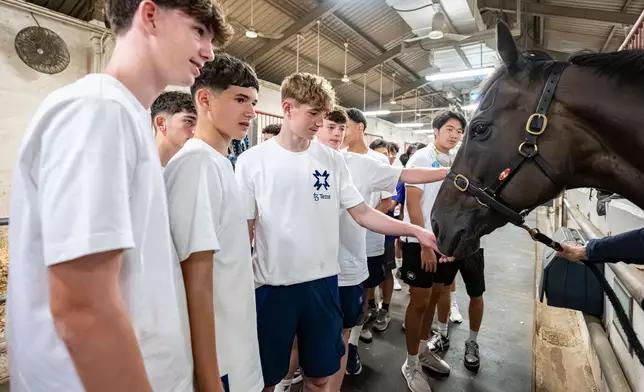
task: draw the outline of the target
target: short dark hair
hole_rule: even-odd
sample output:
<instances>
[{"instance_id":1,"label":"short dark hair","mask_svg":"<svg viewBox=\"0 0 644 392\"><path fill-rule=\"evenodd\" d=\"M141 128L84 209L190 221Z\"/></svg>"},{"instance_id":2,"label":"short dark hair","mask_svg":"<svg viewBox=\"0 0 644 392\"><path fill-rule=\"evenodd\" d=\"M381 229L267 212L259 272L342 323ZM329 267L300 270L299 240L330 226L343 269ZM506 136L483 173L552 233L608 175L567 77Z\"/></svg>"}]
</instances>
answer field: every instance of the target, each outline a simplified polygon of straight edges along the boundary
<instances>
[{"instance_id":1,"label":"short dark hair","mask_svg":"<svg viewBox=\"0 0 644 392\"><path fill-rule=\"evenodd\" d=\"M153 103L150 110L152 119L153 118L160 114L164 114L173 115L184 111L190 113L196 114L196 111L194 103L190 94L180 91L166 91L160 95Z\"/></svg>"},{"instance_id":2,"label":"short dark hair","mask_svg":"<svg viewBox=\"0 0 644 392\"><path fill-rule=\"evenodd\" d=\"M281 124L270 124L263 128L262 133L263 134L270 134L276 136L280 133L281 129Z\"/></svg>"},{"instance_id":3,"label":"short dark hair","mask_svg":"<svg viewBox=\"0 0 644 392\"><path fill-rule=\"evenodd\" d=\"M326 113L324 117L326 120L334 122L338 124L346 124L348 120L348 117L346 113L343 109L336 108L336 109Z\"/></svg>"},{"instance_id":4,"label":"short dark hair","mask_svg":"<svg viewBox=\"0 0 644 392\"><path fill-rule=\"evenodd\" d=\"M388 150L396 154L399 152L399 147L397 143L393 142L388 142Z\"/></svg>"},{"instance_id":5,"label":"short dark hair","mask_svg":"<svg viewBox=\"0 0 644 392\"><path fill-rule=\"evenodd\" d=\"M379 148L386 148L388 151L389 147L389 143L383 139L379 138L372 141L369 146L370 149L375 150Z\"/></svg>"},{"instance_id":6,"label":"short dark hair","mask_svg":"<svg viewBox=\"0 0 644 392\"><path fill-rule=\"evenodd\" d=\"M367 122L366 118L362 112L359 109L355 108L351 108L346 110L347 115L350 120L356 123L362 123L364 127L365 131L367 127Z\"/></svg>"},{"instance_id":7,"label":"short dark hair","mask_svg":"<svg viewBox=\"0 0 644 392\"><path fill-rule=\"evenodd\" d=\"M219 47L225 46L233 37L234 31L231 25L226 19L226 15L218 0L154 0L154 3L161 8L170 10L175 9L183 12L205 26L213 32L213 44ZM106 5L107 11L107 18L109 26L116 35L122 34L130 29L133 18L142 0L108 0Z\"/></svg>"},{"instance_id":8,"label":"short dark hair","mask_svg":"<svg viewBox=\"0 0 644 392\"><path fill-rule=\"evenodd\" d=\"M439 130L451 119L457 119L461 124L464 131L466 125L466 121L464 117L459 113L452 111L447 110L439 114L433 119L432 123L432 127Z\"/></svg>"},{"instance_id":9,"label":"short dark hair","mask_svg":"<svg viewBox=\"0 0 644 392\"><path fill-rule=\"evenodd\" d=\"M256 74L254 70L250 65L243 61L226 53L217 53L214 57L213 61L205 64L201 71L201 73L191 88L191 93L194 98L198 90L204 88L208 88L215 91L223 91L232 86L236 86L245 88L250 87L254 88L259 92L259 82Z\"/></svg>"}]
</instances>

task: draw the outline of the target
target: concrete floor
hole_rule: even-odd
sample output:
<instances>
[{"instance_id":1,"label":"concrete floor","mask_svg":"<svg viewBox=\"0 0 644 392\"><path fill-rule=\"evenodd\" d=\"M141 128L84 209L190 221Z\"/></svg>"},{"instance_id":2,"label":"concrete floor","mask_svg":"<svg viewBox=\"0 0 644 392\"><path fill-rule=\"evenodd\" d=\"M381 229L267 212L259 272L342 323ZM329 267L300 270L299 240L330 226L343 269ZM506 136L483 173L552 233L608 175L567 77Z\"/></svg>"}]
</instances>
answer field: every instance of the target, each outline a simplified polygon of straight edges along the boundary
<instances>
[{"instance_id":1,"label":"concrete floor","mask_svg":"<svg viewBox=\"0 0 644 392\"><path fill-rule=\"evenodd\" d=\"M486 275L485 312L482 327L477 339L480 345L481 365L478 375L472 373L463 366L464 344L469 335L469 329L467 312L468 300L464 285L459 274L457 280L457 300L464 318L463 324L450 324L450 335L451 345L444 358L451 367L451 375L443 379L430 378L433 392L531 392L533 387L533 359L532 348L533 342L534 286L534 259L535 245L526 232L508 224L489 236L485 250ZM390 309L392 321L384 333L374 332L374 340L371 344L360 343L359 349L363 366L362 374L352 377L345 377L342 392L400 392L409 391L401 372L401 367L406 357L405 337L401 327L409 297L407 287L403 284L403 290L395 292ZM529 226L537 225L535 215L531 214L526 221Z\"/></svg>"}]
</instances>

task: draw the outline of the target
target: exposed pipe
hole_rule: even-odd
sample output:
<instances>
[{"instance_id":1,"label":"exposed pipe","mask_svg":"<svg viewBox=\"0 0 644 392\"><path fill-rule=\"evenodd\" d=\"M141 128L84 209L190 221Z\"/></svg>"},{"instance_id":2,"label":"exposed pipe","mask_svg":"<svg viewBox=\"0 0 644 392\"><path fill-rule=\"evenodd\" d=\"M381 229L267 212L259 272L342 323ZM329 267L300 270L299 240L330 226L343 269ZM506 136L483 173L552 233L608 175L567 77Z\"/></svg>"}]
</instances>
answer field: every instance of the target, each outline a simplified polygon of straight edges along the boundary
<instances>
[{"instance_id":1,"label":"exposed pipe","mask_svg":"<svg viewBox=\"0 0 644 392\"><path fill-rule=\"evenodd\" d=\"M636 33L640 27L644 24L644 12L642 12L642 13L638 19L622 44L619 48L620 51L625 49L625 48Z\"/></svg>"},{"instance_id":2,"label":"exposed pipe","mask_svg":"<svg viewBox=\"0 0 644 392\"><path fill-rule=\"evenodd\" d=\"M12 7L56 20L60 22L87 30L88 31L103 35L104 33L108 36L114 35L112 31L106 28L89 23L43 7L21 0L0 0L0 4L6 5Z\"/></svg>"}]
</instances>

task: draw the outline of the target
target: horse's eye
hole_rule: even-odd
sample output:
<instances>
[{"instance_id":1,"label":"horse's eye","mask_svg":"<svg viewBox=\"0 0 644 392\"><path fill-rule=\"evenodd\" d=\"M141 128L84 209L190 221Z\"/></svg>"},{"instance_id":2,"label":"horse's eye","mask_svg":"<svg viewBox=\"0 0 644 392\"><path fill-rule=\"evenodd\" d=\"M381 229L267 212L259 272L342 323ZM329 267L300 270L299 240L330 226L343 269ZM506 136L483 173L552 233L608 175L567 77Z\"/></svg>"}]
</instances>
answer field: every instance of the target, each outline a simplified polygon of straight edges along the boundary
<instances>
[{"instance_id":1,"label":"horse's eye","mask_svg":"<svg viewBox=\"0 0 644 392\"><path fill-rule=\"evenodd\" d=\"M471 133L472 137L481 137L487 134L487 133L489 129L487 125L483 124L474 124L471 129Z\"/></svg>"}]
</instances>

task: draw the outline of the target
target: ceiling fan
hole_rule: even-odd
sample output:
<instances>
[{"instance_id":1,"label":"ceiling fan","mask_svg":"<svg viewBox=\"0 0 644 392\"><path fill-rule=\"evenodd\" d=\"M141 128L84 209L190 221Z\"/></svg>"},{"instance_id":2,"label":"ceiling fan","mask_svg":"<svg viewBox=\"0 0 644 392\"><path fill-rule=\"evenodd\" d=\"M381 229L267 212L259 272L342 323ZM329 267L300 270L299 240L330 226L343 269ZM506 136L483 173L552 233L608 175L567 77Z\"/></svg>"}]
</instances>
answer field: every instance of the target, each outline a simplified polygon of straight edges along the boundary
<instances>
[{"instance_id":1,"label":"ceiling fan","mask_svg":"<svg viewBox=\"0 0 644 392\"><path fill-rule=\"evenodd\" d=\"M404 40L405 43L410 43L426 39L430 39L434 40L445 39L453 41L461 41L470 37L467 35L456 34L450 32L446 23L444 11L439 3L434 3L432 6L434 13L431 26L413 30L411 31L418 36L417 37ZM422 31L425 31L429 29L429 33L425 34L418 34Z\"/></svg>"},{"instance_id":2,"label":"ceiling fan","mask_svg":"<svg viewBox=\"0 0 644 392\"><path fill-rule=\"evenodd\" d=\"M283 34L275 34L265 33L257 31L254 27L254 2L255 1L251 0L251 7L250 24L250 28L241 23L237 21L232 22L238 25L245 30L245 36L250 39L260 38L271 39L279 39L283 38Z\"/></svg>"},{"instance_id":3,"label":"ceiling fan","mask_svg":"<svg viewBox=\"0 0 644 392\"><path fill-rule=\"evenodd\" d=\"M347 71L348 46L348 42L345 42L344 45L345 50L344 61L344 72L342 77L340 78L328 78L326 79L333 80L338 80L343 82L344 83L352 83L354 78L355 79L363 74L354 75L352 76L348 76Z\"/></svg>"}]
</instances>

